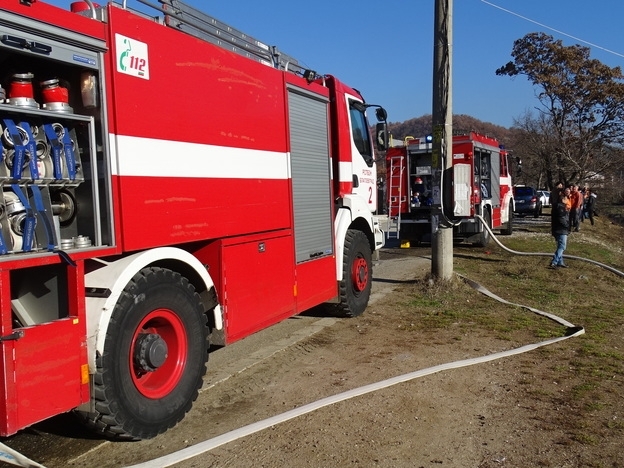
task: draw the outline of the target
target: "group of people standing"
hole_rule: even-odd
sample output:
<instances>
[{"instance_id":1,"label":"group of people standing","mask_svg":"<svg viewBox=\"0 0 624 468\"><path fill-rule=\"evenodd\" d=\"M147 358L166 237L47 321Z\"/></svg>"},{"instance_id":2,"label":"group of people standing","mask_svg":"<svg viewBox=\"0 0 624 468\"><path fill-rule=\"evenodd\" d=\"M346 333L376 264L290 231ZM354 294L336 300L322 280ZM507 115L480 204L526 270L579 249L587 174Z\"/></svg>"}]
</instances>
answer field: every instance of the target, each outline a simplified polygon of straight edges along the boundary
<instances>
[{"instance_id":1,"label":"group of people standing","mask_svg":"<svg viewBox=\"0 0 624 468\"><path fill-rule=\"evenodd\" d=\"M563 183L559 182L553 191L551 191L551 204L552 208L551 223L551 232L557 244L556 250L550 265L551 268L567 268L563 260L563 254L567 246L567 238L571 231L578 232L580 229L580 223L584 221L585 217L589 218L591 225L594 225L594 218L596 206L596 195L587 187L581 190L577 185L572 185L564 188Z\"/></svg>"},{"instance_id":2,"label":"group of people standing","mask_svg":"<svg viewBox=\"0 0 624 468\"><path fill-rule=\"evenodd\" d=\"M570 230L576 232L580 231L580 223L584 221L585 218L589 218L591 225L594 225L594 217L596 205L596 195L588 186L582 189L575 185L571 185L569 197L571 202L570 217Z\"/></svg>"}]
</instances>

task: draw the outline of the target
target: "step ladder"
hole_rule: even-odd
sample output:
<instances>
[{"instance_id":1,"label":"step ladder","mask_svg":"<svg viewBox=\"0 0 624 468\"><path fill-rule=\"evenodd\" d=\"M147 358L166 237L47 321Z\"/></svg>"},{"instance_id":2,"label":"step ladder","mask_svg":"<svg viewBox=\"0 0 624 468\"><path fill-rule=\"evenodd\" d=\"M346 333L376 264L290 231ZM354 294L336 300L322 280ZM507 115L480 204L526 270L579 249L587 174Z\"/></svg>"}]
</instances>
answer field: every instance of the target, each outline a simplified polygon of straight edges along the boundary
<instances>
[{"instance_id":1,"label":"step ladder","mask_svg":"<svg viewBox=\"0 0 624 468\"><path fill-rule=\"evenodd\" d=\"M296 59L281 52L274 46L269 46L201 11L178 0L158 0L163 6L161 10L164 15L164 21L166 25L246 57L281 70L290 71L297 74L302 74L306 71L304 67L300 66Z\"/></svg>"},{"instance_id":2,"label":"step ladder","mask_svg":"<svg viewBox=\"0 0 624 468\"><path fill-rule=\"evenodd\" d=\"M395 156L390 159L390 167L386 169L390 172L388 191L389 189L388 205L388 225L386 235L386 239L399 239L401 219L401 205L405 198L403 194L403 180L404 156Z\"/></svg>"}]
</instances>

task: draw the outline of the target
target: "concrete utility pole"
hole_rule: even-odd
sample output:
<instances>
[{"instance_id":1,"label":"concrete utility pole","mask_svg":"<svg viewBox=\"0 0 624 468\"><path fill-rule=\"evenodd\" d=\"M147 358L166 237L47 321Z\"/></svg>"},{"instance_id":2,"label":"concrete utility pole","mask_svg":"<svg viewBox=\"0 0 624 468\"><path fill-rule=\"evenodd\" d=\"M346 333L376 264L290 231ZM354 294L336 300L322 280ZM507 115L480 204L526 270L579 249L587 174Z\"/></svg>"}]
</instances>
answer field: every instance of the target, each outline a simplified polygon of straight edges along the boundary
<instances>
[{"instance_id":1,"label":"concrete utility pole","mask_svg":"<svg viewBox=\"0 0 624 468\"><path fill-rule=\"evenodd\" d=\"M452 198L444 194L444 187L451 188L450 181L452 169L452 22L453 0L435 0L434 49L433 98L433 134L432 163L434 174L433 199L434 203L431 222L432 228L432 277L438 279L451 279L453 272L453 227L447 221L443 212L445 205L451 202Z\"/></svg>"}]
</instances>

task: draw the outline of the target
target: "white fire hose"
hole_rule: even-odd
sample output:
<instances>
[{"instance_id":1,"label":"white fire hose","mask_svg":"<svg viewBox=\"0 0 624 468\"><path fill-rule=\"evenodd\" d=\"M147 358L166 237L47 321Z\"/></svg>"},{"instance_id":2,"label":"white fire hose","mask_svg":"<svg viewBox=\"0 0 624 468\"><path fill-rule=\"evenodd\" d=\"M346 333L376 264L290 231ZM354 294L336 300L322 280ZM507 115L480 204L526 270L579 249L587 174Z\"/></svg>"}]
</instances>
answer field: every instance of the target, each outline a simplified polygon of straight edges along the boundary
<instances>
[{"instance_id":1,"label":"white fire hose","mask_svg":"<svg viewBox=\"0 0 624 468\"><path fill-rule=\"evenodd\" d=\"M125 468L162 468L171 466L180 462L197 456L228 443L324 407L398 384L439 372L483 363L527 352L584 334L584 328L575 325L555 315L530 307L510 302L496 295L472 280L462 277L464 281L476 290L502 303L520 307L539 315L549 318L567 328L565 335L563 336L505 351L479 357L444 364L416 371L371 384L328 397L258 422L234 430L171 454L146 462L130 466ZM552 256L552 253L527 253L514 251L501 244L481 217L477 216L501 248L513 254L524 255ZM624 273L602 264L594 261L578 257L566 255L565 257L589 262L595 264L624 277Z\"/></svg>"},{"instance_id":2,"label":"white fire hose","mask_svg":"<svg viewBox=\"0 0 624 468\"><path fill-rule=\"evenodd\" d=\"M490 234L492 239L503 249L506 251L516 255L531 256L543 256L552 257L554 253L522 252L516 251L509 248L505 246L497 239L485 220L481 216L477 215L475 217L480 220L480 221ZM586 262L591 263L609 271L619 276L624 277L624 273L614 268L609 266L590 259L585 258L581 257L564 254L563 258L578 260Z\"/></svg>"},{"instance_id":3,"label":"white fire hose","mask_svg":"<svg viewBox=\"0 0 624 468\"><path fill-rule=\"evenodd\" d=\"M45 468L44 466L37 463L29 459L23 455L9 447L5 445L0 443L0 462L4 462L9 464L18 466L26 468Z\"/></svg>"},{"instance_id":4,"label":"white fire hose","mask_svg":"<svg viewBox=\"0 0 624 468\"><path fill-rule=\"evenodd\" d=\"M526 306L521 306L531 311L547 317L568 328L568 332L563 336L505 351L483 356L439 365L409 373L357 388L319 400L272 417L237 429L165 456L142 463L130 466L125 468L162 468L171 466L180 462L197 456L223 445L252 434L327 406L398 384L443 371L484 363L534 350L538 348L556 343L586 333L582 327L577 327L561 318ZM518 305L505 301L479 285L478 291L507 304ZM472 287L477 283L469 282Z\"/></svg>"}]
</instances>

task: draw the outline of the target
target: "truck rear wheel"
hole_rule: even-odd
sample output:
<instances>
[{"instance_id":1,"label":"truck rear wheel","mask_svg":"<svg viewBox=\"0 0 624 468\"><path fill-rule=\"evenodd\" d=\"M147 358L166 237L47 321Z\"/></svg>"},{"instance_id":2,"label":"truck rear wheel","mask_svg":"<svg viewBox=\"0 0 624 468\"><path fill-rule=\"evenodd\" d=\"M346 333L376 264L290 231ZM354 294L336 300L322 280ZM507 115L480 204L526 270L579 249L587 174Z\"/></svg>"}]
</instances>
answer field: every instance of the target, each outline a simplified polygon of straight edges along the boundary
<instances>
[{"instance_id":1,"label":"truck rear wheel","mask_svg":"<svg viewBox=\"0 0 624 468\"><path fill-rule=\"evenodd\" d=\"M508 221L503 229L501 229L501 234L504 235L508 236L513 234L513 226L514 218L513 207L514 206L510 205L509 212Z\"/></svg>"},{"instance_id":2,"label":"truck rear wheel","mask_svg":"<svg viewBox=\"0 0 624 468\"><path fill-rule=\"evenodd\" d=\"M137 274L125 288L113 312L106 335L103 353L97 357L94 394L96 413L82 414L89 426L109 437L134 440L152 438L177 424L190 409L198 394L206 368L208 344L208 329L205 315L198 295L186 278L170 270L159 268L146 268Z\"/></svg>"},{"instance_id":3,"label":"truck rear wheel","mask_svg":"<svg viewBox=\"0 0 624 468\"><path fill-rule=\"evenodd\" d=\"M348 230L345 239L345 247L343 257L343 278L339 286L340 301L336 308L337 314L346 317L354 317L362 314L367 307L370 295L372 283L372 257L371 248L367 237L363 232L356 230Z\"/></svg>"},{"instance_id":4,"label":"truck rear wheel","mask_svg":"<svg viewBox=\"0 0 624 468\"><path fill-rule=\"evenodd\" d=\"M490 233L485 226L481 226L482 230L479 235L478 239L475 245L479 247L486 247L489 243L491 239ZM483 220L486 226L491 229L491 215L489 210L485 208L483 215Z\"/></svg>"}]
</instances>

